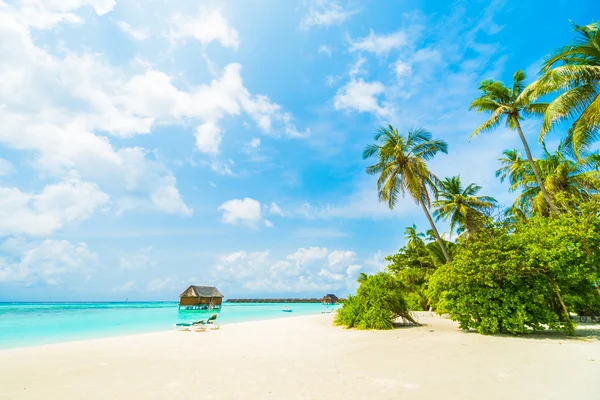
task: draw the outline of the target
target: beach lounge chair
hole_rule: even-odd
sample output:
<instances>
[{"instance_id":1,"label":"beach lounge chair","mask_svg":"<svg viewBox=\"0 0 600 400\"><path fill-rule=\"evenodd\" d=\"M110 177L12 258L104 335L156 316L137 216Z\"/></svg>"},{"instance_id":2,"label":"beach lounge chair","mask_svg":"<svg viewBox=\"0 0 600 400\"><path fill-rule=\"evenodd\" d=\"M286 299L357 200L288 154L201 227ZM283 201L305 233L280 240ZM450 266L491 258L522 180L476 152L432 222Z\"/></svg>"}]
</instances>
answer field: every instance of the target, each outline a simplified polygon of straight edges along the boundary
<instances>
[{"instance_id":1,"label":"beach lounge chair","mask_svg":"<svg viewBox=\"0 0 600 400\"><path fill-rule=\"evenodd\" d=\"M335 309L336 308L332 308L327 311L322 311L321 314L331 314Z\"/></svg>"},{"instance_id":2,"label":"beach lounge chair","mask_svg":"<svg viewBox=\"0 0 600 400\"><path fill-rule=\"evenodd\" d=\"M214 321L217 319L218 315L218 314L214 313L216 314L212 314L208 319L206 323L208 325L210 325L210 329L212 330L216 330L220 329L220 325L215 323Z\"/></svg>"},{"instance_id":3,"label":"beach lounge chair","mask_svg":"<svg viewBox=\"0 0 600 400\"><path fill-rule=\"evenodd\" d=\"M186 323L178 323L174 324L174 326L175 330L184 331L199 330L199 327L203 326L206 322L206 320L199 320L194 322ZM203 330L207 330L205 326Z\"/></svg>"}]
</instances>

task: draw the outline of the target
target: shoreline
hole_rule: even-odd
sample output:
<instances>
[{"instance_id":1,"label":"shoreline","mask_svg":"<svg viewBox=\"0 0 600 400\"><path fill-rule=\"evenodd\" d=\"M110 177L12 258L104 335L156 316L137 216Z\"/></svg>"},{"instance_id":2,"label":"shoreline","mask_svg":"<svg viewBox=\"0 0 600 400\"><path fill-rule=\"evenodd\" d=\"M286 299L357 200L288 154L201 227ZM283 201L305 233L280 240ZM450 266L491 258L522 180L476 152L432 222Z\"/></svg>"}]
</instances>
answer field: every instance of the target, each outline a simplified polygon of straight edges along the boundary
<instances>
[{"instance_id":1,"label":"shoreline","mask_svg":"<svg viewBox=\"0 0 600 400\"><path fill-rule=\"evenodd\" d=\"M42 348L74 344L89 342L98 342L123 338L127 338L138 337L142 338L155 335L161 335L172 332L183 334L201 334L207 332L187 332L185 331L179 332L172 327L171 329L133 333L128 333L117 335L106 336L95 338L87 338L63 341L52 343L27 345L23 346L14 347L0 348L0 356L3 352L14 351L18 351L28 349ZM223 324L219 324L221 328L219 331L225 327L233 327L240 325L258 323L269 321L284 320L314 317L322 314L312 314L310 315L305 315L285 316L274 318L270 318L258 320L235 322Z\"/></svg>"},{"instance_id":2,"label":"shoreline","mask_svg":"<svg viewBox=\"0 0 600 400\"><path fill-rule=\"evenodd\" d=\"M590 341L543 335L524 337L488 336L459 331L455 322L418 313L421 327L405 327L387 331L356 331L332 326L332 315L321 314L228 324L215 331L199 332L168 331L1 350L0 355L0 399L39 399L52 392L55 398L118 399L217 398L255 400L267 398L292 400L301 399L396 399L410 396L413 400L449 398L501 400L507 398L534 399L594 398L598 389L592 384L600 373L600 337Z\"/></svg>"},{"instance_id":3,"label":"shoreline","mask_svg":"<svg viewBox=\"0 0 600 400\"><path fill-rule=\"evenodd\" d=\"M88 302L81 303L55 306L49 303L42 303L46 308L33 319L27 317L35 307L28 307L21 313L20 306L0 308L0 351L10 349L106 338L161 332L173 329L174 324L180 322L188 322L207 318L211 311L186 311L177 309L176 303L171 303L167 306L154 307L151 303L129 303L130 307L125 303L121 303L115 308L112 303L99 303L100 307L88 307ZM326 310L326 306L309 304L295 304L291 313L283 313L279 304L232 304L224 307L219 313L218 323L223 326L243 322L258 321L287 318L305 315L316 315Z\"/></svg>"}]
</instances>

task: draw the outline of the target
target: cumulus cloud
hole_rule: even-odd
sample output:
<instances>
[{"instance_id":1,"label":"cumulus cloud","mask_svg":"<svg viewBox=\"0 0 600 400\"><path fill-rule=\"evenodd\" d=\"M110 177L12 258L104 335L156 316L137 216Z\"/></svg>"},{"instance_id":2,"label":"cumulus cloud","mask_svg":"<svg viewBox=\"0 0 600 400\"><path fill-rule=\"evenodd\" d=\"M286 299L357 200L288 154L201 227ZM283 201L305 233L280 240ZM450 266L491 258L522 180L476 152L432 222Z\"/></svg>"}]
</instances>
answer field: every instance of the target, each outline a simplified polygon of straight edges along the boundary
<instances>
[{"instance_id":1,"label":"cumulus cloud","mask_svg":"<svg viewBox=\"0 0 600 400\"><path fill-rule=\"evenodd\" d=\"M89 250L87 244L83 242L74 245L64 240L53 240L47 239L40 243L30 247L17 259L10 261L0 258L0 283L18 283L28 286L38 283L49 285L58 285L66 275L88 273L98 264L98 256Z\"/></svg>"},{"instance_id":2,"label":"cumulus cloud","mask_svg":"<svg viewBox=\"0 0 600 400\"><path fill-rule=\"evenodd\" d=\"M21 192L18 188L0 187L0 236L17 234L34 235L49 235L59 230L68 224L79 222L88 218L99 208L106 204L109 199L108 195L98 188L96 184L81 181L76 177L71 177L59 183L45 186L39 194Z\"/></svg>"},{"instance_id":3,"label":"cumulus cloud","mask_svg":"<svg viewBox=\"0 0 600 400\"><path fill-rule=\"evenodd\" d=\"M228 47L237 50L240 40L237 32L229 23L219 9L210 10L204 7L200 7L199 12L195 16L176 14L171 18L171 30L169 36L171 40L176 41L184 40L188 38L197 40L204 45L217 40L223 47Z\"/></svg>"},{"instance_id":4,"label":"cumulus cloud","mask_svg":"<svg viewBox=\"0 0 600 400\"><path fill-rule=\"evenodd\" d=\"M119 213L135 208L156 210L190 216L192 212L182 198L174 175L156 153L139 147L117 147L111 141L110 136L127 137L150 133L157 124L163 125L197 123L196 144L200 151L214 156L218 152L222 131L218 124L222 118L246 113L266 134L300 137L306 133L297 130L290 114L265 96L251 94L243 85L240 64L228 64L215 79L208 83L182 88L167 74L153 68L149 63L136 63L126 66L114 66L101 54L84 51L79 53L66 49L55 55L34 41L31 30L51 27L61 23L82 21L76 10L90 4L100 16L114 7L114 1L73 1L65 2L27 2L0 7L0 37L5 55L0 61L4 84L0 86L0 119L4 122L0 134L0 145L27 152L33 157L32 164L46 177L62 178L75 170L82 180L96 183L115 200ZM218 30L213 39L226 46L237 46L235 30L225 23L221 12L201 10L196 22L208 19L209 23L228 28ZM204 42L212 39L204 30L191 30L186 16L182 19L181 30L175 30L175 36L180 39L189 34ZM218 173L232 174L230 163L213 159L207 164ZM43 13L43 21L38 18Z\"/></svg>"},{"instance_id":5,"label":"cumulus cloud","mask_svg":"<svg viewBox=\"0 0 600 400\"><path fill-rule=\"evenodd\" d=\"M298 248L292 253L280 258L272 257L270 251L253 252L239 251L221 256L215 266L214 278L220 286L241 292L254 293L303 293L307 295L328 291L341 291L342 295L355 289L357 275L362 268L354 252L346 250L337 250L331 251L323 247ZM369 266L366 271L371 271Z\"/></svg>"},{"instance_id":6,"label":"cumulus cloud","mask_svg":"<svg viewBox=\"0 0 600 400\"><path fill-rule=\"evenodd\" d=\"M218 153L221 140L222 130L212 122L208 122L197 127L195 136L196 138L196 146L200 152L212 154Z\"/></svg>"},{"instance_id":7,"label":"cumulus cloud","mask_svg":"<svg viewBox=\"0 0 600 400\"><path fill-rule=\"evenodd\" d=\"M336 110L344 110L373 113L381 117L385 117L390 115L391 111L389 107L384 105L380 105L380 100L377 98L385 92L385 86L381 83L377 81L371 82L366 82L362 79L355 80L353 79L338 90L334 99L334 105Z\"/></svg>"},{"instance_id":8,"label":"cumulus cloud","mask_svg":"<svg viewBox=\"0 0 600 400\"><path fill-rule=\"evenodd\" d=\"M305 29L307 29L313 26L323 26L338 25L349 19L351 17L360 11L356 9L350 9L342 7L338 1L332 0L313 0L309 2L308 11L301 21L300 26Z\"/></svg>"},{"instance_id":9,"label":"cumulus cloud","mask_svg":"<svg viewBox=\"0 0 600 400\"><path fill-rule=\"evenodd\" d=\"M223 214L222 219L224 223L236 225L244 225L256 228L262 224L268 227L273 227L272 223L263 217L261 203L251 198L245 198L243 199L235 199L227 201L218 208Z\"/></svg>"}]
</instances>

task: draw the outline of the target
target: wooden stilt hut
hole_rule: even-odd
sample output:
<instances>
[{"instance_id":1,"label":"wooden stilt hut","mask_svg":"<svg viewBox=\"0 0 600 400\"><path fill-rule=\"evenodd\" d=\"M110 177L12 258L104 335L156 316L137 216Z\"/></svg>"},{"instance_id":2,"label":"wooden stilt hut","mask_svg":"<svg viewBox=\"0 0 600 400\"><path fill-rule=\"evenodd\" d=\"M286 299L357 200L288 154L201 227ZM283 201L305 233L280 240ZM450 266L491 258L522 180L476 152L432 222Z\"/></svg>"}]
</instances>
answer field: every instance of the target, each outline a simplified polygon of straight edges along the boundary
<instances>
[{"instance_id":1,"label":"wooden stilt hut","mask_svg":"<svg viewBox=\"0 0 600 400\"><path fill-rule=\"evenodd\" d=\"M331 305L337 304L339 301L338 297L334 294L327 294L321 299L322 304Z\"/></svg>"},{"instance_id":2,"label":"wooden stilt hut","mask_svg":"<svg viewBox=\"0 0 600 400\"><path fill-rule=\"evenodd\" d=\"M205 309L221 308L223 296L216 287L208 286L201 286L191 285L180 295L179 308L184 308L189 310L200 309L198 310Z\"/></svg>"}]
</instances>

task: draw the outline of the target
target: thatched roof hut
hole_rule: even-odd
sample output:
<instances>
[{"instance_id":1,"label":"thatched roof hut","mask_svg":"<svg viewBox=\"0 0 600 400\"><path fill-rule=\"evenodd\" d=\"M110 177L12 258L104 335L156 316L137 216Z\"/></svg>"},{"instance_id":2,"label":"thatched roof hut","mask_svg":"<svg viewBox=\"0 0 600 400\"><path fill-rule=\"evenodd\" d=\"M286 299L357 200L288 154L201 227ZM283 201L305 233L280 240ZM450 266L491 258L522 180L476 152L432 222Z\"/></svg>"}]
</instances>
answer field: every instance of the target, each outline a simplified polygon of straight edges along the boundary
<instances>
[{"instance_id":1,"label":"thatched roof hut","mask_svg":"<svg viewBox=\"0 0 600 400\"><path fill-rule=\"evenodd\" d=\"M212 306L221 306L222 302L223 296L216 287L208 286L202 286L190 285L180 296L179 306L191 307Z\"/></svg>"},{"instance_id":2,"label":"thatched roof hut","mask_svg":"<svg viewBox=\"0 0 600 400\"><path fill-rule=\"evenodd\" d=\"M338 297L334 294L326 294L322 299L322 303L325 304L337 304L339 301Z\"/></svg>"}]
</instances>

